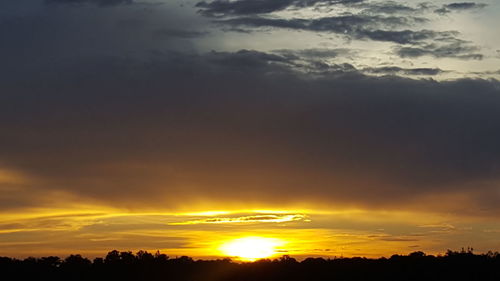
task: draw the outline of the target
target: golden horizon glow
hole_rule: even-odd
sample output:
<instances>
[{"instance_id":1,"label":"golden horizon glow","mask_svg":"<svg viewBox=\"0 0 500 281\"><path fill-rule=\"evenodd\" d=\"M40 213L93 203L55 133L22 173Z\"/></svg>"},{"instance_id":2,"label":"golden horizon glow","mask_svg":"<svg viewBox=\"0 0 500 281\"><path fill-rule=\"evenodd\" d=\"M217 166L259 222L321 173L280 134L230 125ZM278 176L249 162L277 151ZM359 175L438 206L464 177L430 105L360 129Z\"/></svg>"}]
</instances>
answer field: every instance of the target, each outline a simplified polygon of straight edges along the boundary
<instances>
[{"instance_id":1,"label":"golden horizon glow","mask_svg":"<svg viewBox=\"0 0 500 281\"><path fill-rule=\"evenodd\" d=\"M277 247L284 245L285 243L283 240L275 238L269 238L254 236L249 236L235 239L227 242L220 246L220 250L224 255L244 261L254 261L258 259L268 258L274 256L277 252Z\"/></svg>"},{"instance_id":2,"label":"golden horizon glow","mask_svg":"<svg viewBox=\"0 0 500 281\"><path fill-rule=\"evenodd\" d=\"M362 209L347 209L339 208L308 210L286 206L282 208L215 208L204 211L199 207L190 212L186 210L129 210L80 202L72 208L63 204L56 208L24 209L4 215L0 221L0 249L3 255L24 258L30 256L67 255L77 253L93 258L102 256L112 249L127 251L147 250L151 252L159 250L172 257L188 255L194 258L213 259L229 257L236 261L248 262L263 258L277 258L284 254L300 259L308 257L350 257L354 256L375 257L403 254L418 250L431 254L443 253L448 249L457 249L459 239L473 230L486 238L484 243L474 243L474 248L484 252L495 248L491 242L499 226L484 220L479 221L462 217L429 213ZM252 243L248 238L257 238Z\"/></svg>"}]
</instances>

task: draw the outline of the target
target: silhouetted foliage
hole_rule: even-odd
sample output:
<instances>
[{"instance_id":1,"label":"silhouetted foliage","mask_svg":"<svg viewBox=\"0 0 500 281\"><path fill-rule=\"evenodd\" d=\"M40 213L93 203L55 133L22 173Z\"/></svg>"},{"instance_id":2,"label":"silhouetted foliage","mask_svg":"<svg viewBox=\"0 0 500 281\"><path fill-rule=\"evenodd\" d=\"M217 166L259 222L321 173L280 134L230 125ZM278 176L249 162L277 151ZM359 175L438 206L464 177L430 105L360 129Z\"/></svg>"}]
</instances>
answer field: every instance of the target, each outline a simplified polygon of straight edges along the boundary
<instances>
[{"instance_id":1,"label":"silhouetted foliage","mask_svg":"<svg viewBox=\"0 0 500 281\"><path fill-rule=\"evenodd\" d=\"M134 254L130 252L121 252L114 250L108 253L105 258L97 258L92 261L80 255L71 255L64 259L52 256L39 258L30 257L22 260L5 257L0 257L0 271L4 280L113 280L164 280L187 281L253 281L336 280L343 281L372 280L376 281L403 280L500 280L500 253L491 251L485 254L474 254L472 248L455 251L448 250L445 255L435 256L419 251L404 255L394 255L389 258L370 259L364 258L336 258L332 259L316 258L308 258L300 262L287 255L277 259L264 259L251 263L242 263L234 262L229 259L211 260L195 260L186 256L171 259L166 255L159 252L152 254L142 250Z\"/></svg>"}]
</instances>

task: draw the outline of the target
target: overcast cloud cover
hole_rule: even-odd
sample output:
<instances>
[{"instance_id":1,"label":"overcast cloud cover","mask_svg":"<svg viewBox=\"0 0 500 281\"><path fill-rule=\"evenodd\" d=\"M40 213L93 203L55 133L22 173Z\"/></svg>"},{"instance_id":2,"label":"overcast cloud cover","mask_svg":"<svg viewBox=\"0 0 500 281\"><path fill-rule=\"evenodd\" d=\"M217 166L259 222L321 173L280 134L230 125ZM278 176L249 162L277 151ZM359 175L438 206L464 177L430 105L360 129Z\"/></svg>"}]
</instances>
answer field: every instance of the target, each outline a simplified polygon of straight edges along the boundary
<instances>
[{"instance_id":1,"label":"overcast cloud cover","mask_svg":"<svg viewBox=\"0 0 500 281\"><path fill-rule=\"evenodd\" d=\"M494 217L500 213L500 89L497 54L500 44L493 35L500 5L494 1L471 3L399 1L255 0L224 1L42 0L1 1L0 8L0 127L0 210L9 211L58 204L55 194L63 194L67 200L133 208L173 208L193 202L223 202L280 205L300 203L386 209L428 210Z\"/></svg>"}]
</instances>

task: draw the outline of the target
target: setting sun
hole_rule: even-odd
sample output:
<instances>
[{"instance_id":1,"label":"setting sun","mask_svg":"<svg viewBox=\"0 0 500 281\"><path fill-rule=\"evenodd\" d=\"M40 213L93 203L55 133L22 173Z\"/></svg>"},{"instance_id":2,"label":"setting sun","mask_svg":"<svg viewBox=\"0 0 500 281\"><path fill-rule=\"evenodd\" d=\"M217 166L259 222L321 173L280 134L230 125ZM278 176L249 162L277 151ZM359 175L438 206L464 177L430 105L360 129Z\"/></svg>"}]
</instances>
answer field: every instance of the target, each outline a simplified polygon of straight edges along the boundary
<instances>
[{"instance_id":1,"label":"setting sun","mask_svg":"<svg viewBox=\"0 0 500 281\"><path fill-rule=\"evenodd\" d=\"M236 257L242 260L247 261L253 261L257 259L270 257L276 253L276 247L280 246L284 244L284 242L278 239L273 238L253 237L244 237L242 238L234 239L222 245L219 249L226 255L232 257Z\"/></svg>"}]
</instances>

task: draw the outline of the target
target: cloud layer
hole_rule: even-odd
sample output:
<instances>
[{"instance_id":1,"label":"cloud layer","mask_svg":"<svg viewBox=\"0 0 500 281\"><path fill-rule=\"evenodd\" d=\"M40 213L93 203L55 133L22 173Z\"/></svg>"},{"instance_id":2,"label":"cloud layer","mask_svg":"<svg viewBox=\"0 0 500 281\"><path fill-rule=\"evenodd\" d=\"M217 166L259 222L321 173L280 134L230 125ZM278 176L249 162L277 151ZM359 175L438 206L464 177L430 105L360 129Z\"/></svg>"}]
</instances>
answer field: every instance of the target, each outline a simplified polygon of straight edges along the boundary
<instances>
[{"instance_id":1,"label":"cloud layer","mask_svg":"<svg viewBox=\"0 0 500 281\"><path fill-rule=\"evenodd\" d=\"M443 58L478 62L486 58L474 43L461 38L462 32L419 27L431 23L434 8L424 5L411 6L390 2L346 1L242 1L206 1L188 7L169 3L161 5L114 5L104 8L99 1L60 1L56 2L94 3L98 5L50 5L44 0L29 9L20 2L10 3L0 29L7 39L0 47L1 68L0 123L5 132L0 139L0 168L2 193L0 208L17 209L51 205L61 198L68 202L76 200L118 207L143 208L177 208L184 204L215 204L219 202L254 205L305 204L420 209L442 211L496 214L498 210L499 124L498 81L465 78L448 81L416 80L407 78L436 77L447 74L460 74L460 70L430 63ZM282 36L281 30L340 35L343 45L312 44L283 48L286 44L258 44L262 49L237 47L249 38L266 38L264 28L272 28L271 38ZM367 57L364 49L351 47L345 38L364 44L381 43L392 60L397 57L406 61L398 64L378 56ZM248 30L248 34L220 29L221 25ZM349 10L325 15L325 6ZM496 68L492 71L474 72L478 76L495 75ZM116 1L112 4L126 4L131 1ZM418 59L429 60L424 64L417 63Z\"/></svg>"},{"instance_id":2,"label":"cloud layer","mask_svg":"<svg viewBox=\"0 0 500 281\"><path fill-rule=\"evenodd\" d=\"M440 58L446 57L458 59L482 59L483 55L479 51L480 47L460 38L460 33L454 30L445 30L441 31L417 28L431 21L431 15L425 12L432 7L426 4L420 4L414 7L389 1L385 2L343 1L253 1L241 0L239 1L223 1L201 2L196 5L203 15L215 18L215 23L231 26L231 30L243 30L265 28L275 28L293 30L301 30L320 33L332 33L340 35L350 40L370 40L394 43L398 46L395 53L402 58L428 56L432 56ZM330 6L341 5L352 9L334 16L325 16L321 13L315 17L299 18L283 17L275 14L277 11L293 7L303 7L322 5ZM452 3L436 9L436 13L444 14L454 10L466 10L482 8L486 4L468 3Z\"/></svg>"},{"instance_id":3,"label":"cloud layer","mask_svg":"<svg viewBox=\"0 0 500 281\"><path fill-rule=\"evenodd\" d=\"M451 82L419 81L394 77L369 78L356 69L336 67L322 71L320 77L307 77L282 56L252 51L232 53L214 52L203 55L172 55L144 64L112 60L103 65L94 63L71 65L64 71L51 74L55 79L33 80L23 87L4 81L1 114L2 127L8 132L1 140L3 166L29 175L35 182L18 189L63 191L103 202L125 206L168 206L199 199L215 201L289 203L301 201L374 206L432 206L437 209L464 211L468 208L459 199L449 204L429 200L429 196L465 196L465 202L496 213L498 170L500 162L498 108L500 104L499 86L497 82L481 80L460 80ZM434 74L438 69L365 69L369 72L402 72ZM17 204L31 204L27 194Z\"/></svg>"}]
</instances>

